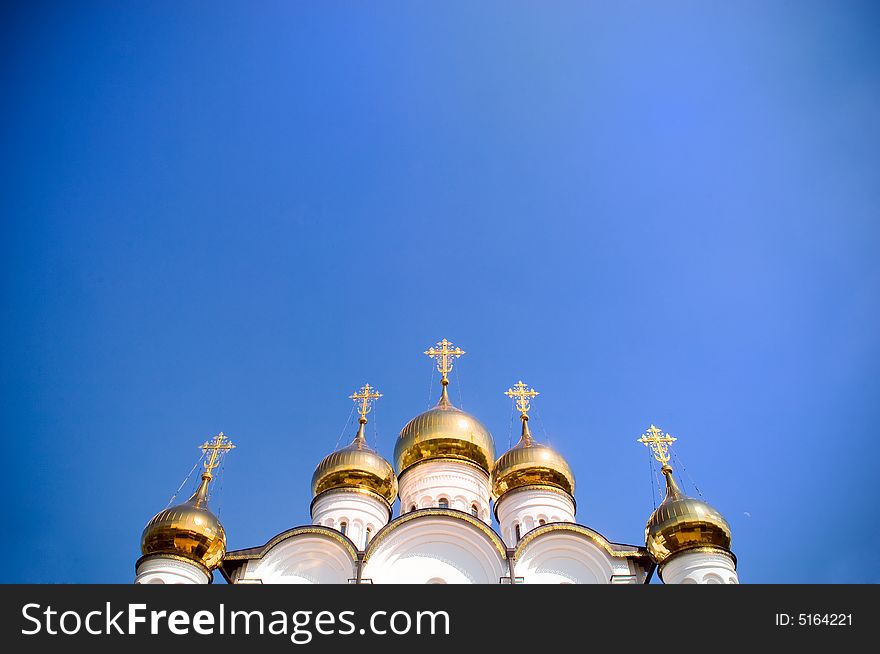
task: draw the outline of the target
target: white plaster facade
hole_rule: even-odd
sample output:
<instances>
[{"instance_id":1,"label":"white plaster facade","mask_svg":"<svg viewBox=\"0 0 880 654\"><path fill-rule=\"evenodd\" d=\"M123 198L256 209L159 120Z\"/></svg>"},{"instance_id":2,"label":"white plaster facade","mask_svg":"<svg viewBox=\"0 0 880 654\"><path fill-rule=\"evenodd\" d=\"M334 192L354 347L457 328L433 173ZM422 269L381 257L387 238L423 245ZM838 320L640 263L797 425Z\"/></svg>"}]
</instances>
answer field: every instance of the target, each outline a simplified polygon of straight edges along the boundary
<instances>
[{"instance_id":1,"label":"white plaster facade","mask_svg":"<svg viewBox=\"0 0 880 654\"><path fill-rule=\"evenodd\" d=\"M136 568L136 575L135 584L209 584L212 578L204 567L187 561L180 557L152 556L140 560Z\"/></svg>"},{"instance_id":2,"label":"white plaster facade","mask_svg":"<svg viewBox=\"0 0 880 654\"><path fill-rule=\"evenodd\" d=\"M720 550L698 548L677 553L661 564L660 569L660 575L664 583L671 584L739 584L734 559L731 554Z\"/></svg>"},{"instance_id":3,"label":"white plaster facade","mask_svg":"<svg viewBox=\"0 0 880 654\"><path fill-rule=\"evenodd\" d=\"M575 523L575 503L568 494L553 488L537 487L524 487L507 493L501 497L494 507L501 533L508 546L513 547L530 531L545 524L562 522Z\"/></svg>"},{"instance_id":4,"label":"white plaster facade","mask_svg":"<svg viewBox=\"0 0 880 654\"><path fill-rule=\"evenodd\" d=\"M489 474L477 466L466 462L455 460L434 459L421 462L405 470L399 477L399 494L402 515L416 509L442 507L445 500L447 508L458 510L475 516L487 524L491 522Z\"/></svg>"},{"instance_id":5,"label":"white plaster facade","mask_svg":"<svg viewBox=\"0 0 880 654\"><path fill-rule=\"evenodd\" d=\"M313 524L325 526L343 533L360 549L364 549L366 545L378 531L388 523L390 516L389 507L382 498L372 493L348 489L333 489L320 494L313 501L311 511Z\"/></svg>"}]
</instances>

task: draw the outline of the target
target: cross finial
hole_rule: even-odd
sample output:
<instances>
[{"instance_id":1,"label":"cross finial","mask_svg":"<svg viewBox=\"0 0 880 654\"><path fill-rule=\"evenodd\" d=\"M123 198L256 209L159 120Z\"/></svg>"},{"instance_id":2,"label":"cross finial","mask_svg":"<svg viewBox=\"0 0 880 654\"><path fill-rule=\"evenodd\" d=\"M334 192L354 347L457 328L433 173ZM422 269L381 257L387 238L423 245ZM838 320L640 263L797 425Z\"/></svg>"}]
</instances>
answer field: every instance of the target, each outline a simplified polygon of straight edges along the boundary
<instances>
[{"instance_id":1,"label":"cross finial","mask_svg":"<svg viewBox=\"0 0 880 654\"><path fill-rule=\"evenodd\" d=\"M367 383L358 391L348 397L356 402L358 412L360 415L360 421L363 425L367 422L366 415L372 410L372 402L382 397L382 394L378 393L376 389Z\"/></svg>"},{"instance_id":2,"label":"cross finial","mask_svg":"<svg viewBox=\"0 0 880 654\"><path fill-rule=\"evenodd\" d=\"M227 452L235 447L229 439L225 436L223 432L219 432L211 441L207 441L200 447L206 455L210 451L208 458L204 463L204 472L202 478L210 480L212 477L212 471L220 465L220 458Z\"/></svg>"},{"instance_id":3,"label":"cross finial","mask_svg":"<svg viewBox=\"0 0 880 654\"><path fill-rule=\"evenodd\" d=\"M520 380L513 387L508 389L504 394L513 399L515 399L516 407L520 412L522 417L527 419L530 408L530 400L540 394Z\"/></svg>"},{"instance_id":4,"label":"cross finial","mask_svg":"<svg viewBox=\"0 0 880 654\"><path fill-rule=\"evenodd\" d=\"M466 353L458 347L452 348L453 344L445 338L436 344L439 347L432 347L425 351L424 354L436 360L438 370L441 374L441 382L444 386L448 384L447 376L453 367L453 359L457 358Z\"/></svg>"},{"instance_id":5,"label":"cross finial","mask_svg":"<svg viewBox=\"0 0 880 654\"><path fill-rule=\"evenodd\" d=\"M666 433L652 424L648 430L637 440L651 449L653 455L657 461L661 463L664 468L669 468L668 463L670 459L669 446L678 439Z\"/></svg>"}]
</instances>

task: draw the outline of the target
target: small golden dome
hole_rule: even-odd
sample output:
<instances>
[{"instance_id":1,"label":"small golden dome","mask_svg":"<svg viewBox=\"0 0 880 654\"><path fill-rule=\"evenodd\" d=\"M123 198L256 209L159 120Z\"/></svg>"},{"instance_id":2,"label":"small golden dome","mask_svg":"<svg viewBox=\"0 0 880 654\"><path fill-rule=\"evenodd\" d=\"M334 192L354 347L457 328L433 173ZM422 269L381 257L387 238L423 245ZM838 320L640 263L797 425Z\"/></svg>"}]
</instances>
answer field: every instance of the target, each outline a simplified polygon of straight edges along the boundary
<instances>
[{"instance_id":1,"label":"small golden dome","mask_svg":"<svg viewBox=\"0 0 880 654\"><path fill-rule=\"evenodd\" d=\"M534 442L528 427L528 415L522 415L522 436L518 443L499 458L495 463L492 470L491 481L493 497L496 501L507 492L521 487L537 485L555 487L573 496L575 485L574 474L564 457L551 447Z\"/></svg>"},{"instance_id":2,"label":"small golden dome","mask_svg":"<svg viewBox=\"0 0 880 654\"><path fill-rule=\"evenodd\" d=\"M207 474L202 476L202 481L198 489L190 499L183 503L161 511L150 520L142 533L141 548L143 555L172 555L184 557L202 565L209 570L213 569L221 562L226 550L226 538L225 531L218 519L207 507L207 489L211 476Z\"/></svg>"},{"instance_id":3,"label":"small golden dome","mask_svg":"<svg viewBox=\"0 0 880 654\"><path fill-rule=\"evenodd\" d=\"M439 458L463 460L476 464L488 473L494 458L494 442L488 429L473 416L452 405L448 398L446 378L441 381L443 388L440 401L437 406L415 417L404 426L397 441L394 452L395 465L399 474L420 461Z\"/></svg>"},{"instance_id":4,"label":"small golden dome","mask_svg":"<svg viewBox=\"0 0 880 654\"><path fill-rule=\"evenodd\" d=\"M379 495L390 505L396 500L398 487L397 478L390 463L368 446L364 437L364 426L366 419L362 418L356 437L351 444L326 456L318 465L312 477L312 489L313 497L333 489L347 488L370 491Z\"/></svg>"},{"instance_id":5,"label":"small golden dome","mask_svg":"<svg viewBox=\"0 0 880 654\"><path fill-rule=\"evenodd\" d=\"M677 552L698 547L713 547L729 552L731 541L731 532L728 523L718 511L706 503L686 496L679 489L672 476L672 468L665 464L662 470L666 479L667 495L651 516L646 526L646 546L655 563L660 564Z\"/></svg>"}]
</instances>

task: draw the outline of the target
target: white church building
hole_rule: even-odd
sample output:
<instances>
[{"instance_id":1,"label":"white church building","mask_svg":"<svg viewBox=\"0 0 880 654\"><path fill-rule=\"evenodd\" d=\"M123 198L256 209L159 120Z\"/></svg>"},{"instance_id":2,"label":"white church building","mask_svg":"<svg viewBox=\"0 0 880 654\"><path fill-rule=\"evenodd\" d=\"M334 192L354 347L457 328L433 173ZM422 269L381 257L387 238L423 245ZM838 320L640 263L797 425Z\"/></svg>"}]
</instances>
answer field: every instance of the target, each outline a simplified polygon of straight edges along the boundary
<instances>
[{"instance_id":1,"label":"white church building","mask_svg":"<svg viewBox=\"0 0 880 654\"><path fill-rule=\"evenodd\" d=\"M317 466L312 479L311 523L282 532L262 546L227 552L225 530L208 507L208 488L220 458L234 446L222 433L202 446L205 456L201 485L189 500L161 511L149 521L142 535L142 557L137 561L135 584L210 583L217 568L228 583L346 584L350 583L483 584L644 584L656 573L664 583L738 583L729 525L720 513L703 501L683 495L673 476L668 447L675 439L652 425L640 439L661 463L667 495L647 521L644 546L613 543L592 528L576 523L575 476L561 453L534 440L529 429L530 402L538 393L520 381L507 391L519 410L523 430L517 444L497 458L491 433L477 418L452 405L448 393L448 374L463 351L444 339L424 353L435 359L442 379L439 404L407 422L396 441L393 465L368 446L363 432L372 403L381 396L368 384L352 395L360 415L358 432L350 444L326 456ZM399 516L392 509L399 497Z\"/></svg>"}]
</instances>

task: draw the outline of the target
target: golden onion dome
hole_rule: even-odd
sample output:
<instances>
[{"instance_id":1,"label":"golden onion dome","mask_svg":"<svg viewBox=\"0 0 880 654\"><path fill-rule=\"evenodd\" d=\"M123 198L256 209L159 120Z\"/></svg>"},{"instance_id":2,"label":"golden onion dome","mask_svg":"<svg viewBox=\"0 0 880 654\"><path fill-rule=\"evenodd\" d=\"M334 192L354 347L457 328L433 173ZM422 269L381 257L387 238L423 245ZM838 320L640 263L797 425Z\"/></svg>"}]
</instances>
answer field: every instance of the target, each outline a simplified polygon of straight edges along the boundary
<instances>
[{"instance_id":1,"label":"golden onion dome","mask_svg":"<svg viewBox=\"0 0 880 654\"><path fill-rule=\"evenodd\" d=\"M506 493L512 490L528 486L547 486L559 489L573 497L575 486L575 477L569 465L562 455L551 447L537 443L532 437L528 425L528 415L522 414L522 436L518 443L499 458L492 467L491 484L493 497L496 502Z\"/></svg>"},{"instance_id":2,"label":"golden onion dome","mask_svg":"<svg viewBox=\"0 0 880 654\"><path fill-rule=\"evenodd\" d=\"M394 453L395 466L399 474L419 462L434 459L452 459L466 461L477 465L488 473L494 460L494 444L491 434L483 424L473 416L452 405L449 399L447 389L447 380L442 378L442 393L438 405L410 420L403 428L396 443Z\"/></svg>"},{"instance_id":3,"label":"golden onion dome","mask_svg":"<svg viewBox=\"0 0 880 654\"><path fill-rule=\"evenodd\" d=\"M337 489L351 489L372 492L382 497L391 506L396 499L398 487L397 478L390 463L367 445L364 435L364 426L367 421L362 416L356 437L351 444L326 456L318 465L312 477L313 498L326 491Z\"/></svg>"},{"instance_id":4,"label":"golden onion dome","mask_svg":"<svg viewBox=\"0 0 880 654\"><path fill-rule=\"evenodd\" d=\"M226 551L226 538L225 531L218 519L207 507L207 488L212 475L204 473L199 487L190 499L183 503L166 509L155 515L146 526L142 534L141 547L143 555L167 555L183 557L212 570L218 566Z\"/></svg>"},{"instance_id":5,"label":"golden onion dome","mask_svg":"<svg viewBox=\"0 0 880 654\"><path fill-rule=\"evenodd\" d=\"M660 564L678 552L699 547L709 547L729 551L731 542L731 532L728 523L717 510L704 502L684 495L678 487L672 475L672 468L664 464L662 471L666 480L666 497L650 517L646 526L646 546L655 563Z\"/></svg>"}]
</instances>

